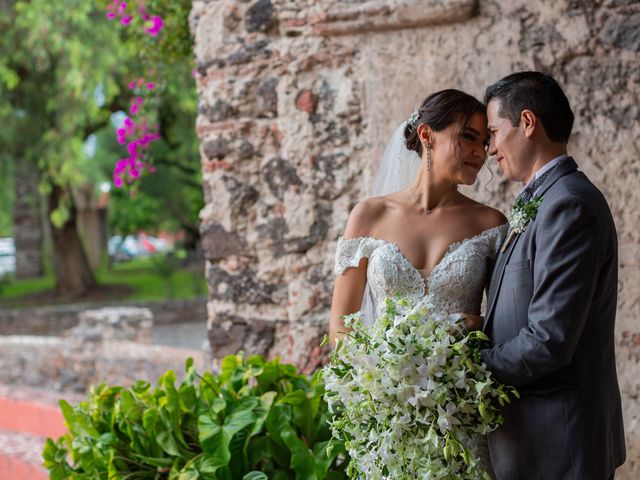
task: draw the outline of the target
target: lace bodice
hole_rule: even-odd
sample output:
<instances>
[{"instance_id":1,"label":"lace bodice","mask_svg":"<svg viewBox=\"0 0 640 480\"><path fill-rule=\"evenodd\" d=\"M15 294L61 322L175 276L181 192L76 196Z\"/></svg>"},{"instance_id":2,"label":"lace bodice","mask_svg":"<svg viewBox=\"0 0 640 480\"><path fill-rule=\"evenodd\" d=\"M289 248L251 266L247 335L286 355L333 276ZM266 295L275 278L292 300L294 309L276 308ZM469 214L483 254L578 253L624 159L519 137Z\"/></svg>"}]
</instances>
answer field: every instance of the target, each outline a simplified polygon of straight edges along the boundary
<instances>
[{"instance_id":1,"label":"lace bodice","mask_svg":"<svg viewBox=\"0 0 640 480\"><path fill-rule=\"evenodd\" d=\"M335 268L335 273L340 274L350 267L357 267L362 258L368 258L367 275L367 289L370 294L374 309L372 313L379 314L387 297L400 294L414 302L423 301L430 303L437 310L449 313L480 313L483 291L488 279L492 263L506 233L507 225L505 224L484 231L475 236L450 245L442 260L435 266L428 276L423 276L400 251L395 243L369 237L362 237L351 239L339 238L337 246Z\"/></svg>"}]
</instances>

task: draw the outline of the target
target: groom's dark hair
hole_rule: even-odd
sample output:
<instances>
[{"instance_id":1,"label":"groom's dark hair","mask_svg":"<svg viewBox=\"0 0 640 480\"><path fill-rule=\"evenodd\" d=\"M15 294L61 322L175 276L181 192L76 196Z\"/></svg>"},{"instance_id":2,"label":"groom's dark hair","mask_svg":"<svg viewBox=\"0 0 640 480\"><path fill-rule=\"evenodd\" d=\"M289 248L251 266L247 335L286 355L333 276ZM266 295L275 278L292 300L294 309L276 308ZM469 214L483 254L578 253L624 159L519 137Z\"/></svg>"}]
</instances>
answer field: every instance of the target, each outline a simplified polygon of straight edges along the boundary
<instances>
[{"instance_id":1,"label":"groom's dark hair","mask_svg":"<svg viewBox=\"0 0 640 480\"><path fill-rule=\"evenodd\" d=\"M559 143L567 143L573 127L574 116L567 98L559 84L549 75L536 71L521 71L507 76L488 87L485 92L484 101L486 106L492 98L500 99L499 115L510 120L513 126L519 126L521 112L526 109L530 110L539 118L548 137L551 141Z\"/></svg>"}]
</instances>

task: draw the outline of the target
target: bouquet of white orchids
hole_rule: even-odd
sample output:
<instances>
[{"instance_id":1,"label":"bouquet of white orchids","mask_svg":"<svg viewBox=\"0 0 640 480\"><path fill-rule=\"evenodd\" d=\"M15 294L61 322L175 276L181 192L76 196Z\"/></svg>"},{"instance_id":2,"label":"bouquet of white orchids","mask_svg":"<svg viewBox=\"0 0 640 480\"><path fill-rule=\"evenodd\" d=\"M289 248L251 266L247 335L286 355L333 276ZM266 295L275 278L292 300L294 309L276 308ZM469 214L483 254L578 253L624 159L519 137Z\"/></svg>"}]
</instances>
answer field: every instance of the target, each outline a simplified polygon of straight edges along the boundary
<instances>
[{"instance_id":1,"label":"bouquet of white orchids","mask_svg":"<svg viewBox=\"0 0 640 480\"><path fill-rule=\"evenodd\" d=\"M480 349L490 340L480 331L465 334L462 315L441 314L422 302L415 306L401 298L387 299L385 310L373 325L363 325L361 312L345 317L345 325L353 329L337 342L331 361L322 371L326 389L325 398L333 415L330 423L334 437L344 441L351 458L348 473L351 478L371 480L424 479L473 479L490 478L487 472L483 470L474 446L479 437L493 430L503 421L498 408L517 394L515 389L498 384L481 362Z\"/></svg>"}]
</instances>

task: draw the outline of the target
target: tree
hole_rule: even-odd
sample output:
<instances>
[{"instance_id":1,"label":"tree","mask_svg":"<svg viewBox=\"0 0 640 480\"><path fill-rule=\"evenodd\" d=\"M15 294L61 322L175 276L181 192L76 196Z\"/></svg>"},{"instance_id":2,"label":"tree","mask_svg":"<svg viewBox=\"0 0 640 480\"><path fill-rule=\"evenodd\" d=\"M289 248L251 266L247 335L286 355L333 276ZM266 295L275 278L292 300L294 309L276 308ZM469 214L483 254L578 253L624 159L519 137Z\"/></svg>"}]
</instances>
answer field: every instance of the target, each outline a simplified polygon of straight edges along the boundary
<instances>
[{"instance_id":1,"label":"tree","mask_svg":"<svg viewBox=\"0 0 640 480\"><path fill-rule=\"evenodd\" d=\"M117 33L105 22L99 21L100 13L92 3L81 0L67 0L63 2L51 2L45 0L13 1L0 13L0 28L3 32L0 42L0 115L5 131L0 147L11 153L13 162L26 162L37 167L41 192L46 196L52 235L57 292L65 296L81 295L96 285L76 229L72 188L83 180L84 141L90 134L104 126L110 118L110 112L122 109L124 93L114 72L118 66L118 53L122 51Z\"/></svg>"},{"instance_id":2,"label":"tree","mask_svg":"<svg viewBox=\"0 0 640 480\"><path fill-rule=\"evenodd\" d=\"M77 296L87 292L96 284L77 232L72 190L87 178L87 172L95 168L83 149L86 138L109 125L112 113L127 110L132 93L127 87L127 78L144 74L148 65L140 60L147 57L155 63L158 72L163 61L171 59L170 54L185 56L184 38L190 39L186 25L187 2L183 0L164 7L161 2L147 2L148 7L162 9L168 15L177 12L172 19L178 41L162 40L160 49L154 53L151 40L142 34L126 35L124 30L105 20L105 10L92 2L84 0L67 0L56 2L45 0L0 0L0 97L0 120L3 126L0 135L0 149L13 164L27 162L35 167L41 191L46 198L52 233L56 290L63 296Z\"/></svg>"}]
</instances>

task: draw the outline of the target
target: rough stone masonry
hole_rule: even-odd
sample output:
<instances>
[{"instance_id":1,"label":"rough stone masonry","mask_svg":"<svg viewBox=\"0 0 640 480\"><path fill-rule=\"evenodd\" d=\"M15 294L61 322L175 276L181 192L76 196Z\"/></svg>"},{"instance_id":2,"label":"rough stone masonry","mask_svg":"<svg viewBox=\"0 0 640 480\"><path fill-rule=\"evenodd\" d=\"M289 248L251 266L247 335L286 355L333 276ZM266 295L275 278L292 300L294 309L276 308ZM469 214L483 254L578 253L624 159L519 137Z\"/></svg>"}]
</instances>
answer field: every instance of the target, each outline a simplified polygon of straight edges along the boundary
<instances>
[{"instance_id":1,"label":"rough stone masonry","mask_svg":"<svg viewBox=\"0 0 640 480\"><path fill-rule=\"evenodd\" d=\"M618 478L637 478L640 471L640 322L640 190L638 186L640 163L640 3L636 0L506 0L502 2L475 0L260 0L256 1L194 0L192 15L200 99L197 130L200 137L206 206L201 215L209 294L208 310L210 343L216 358L237 350L283 357L311 371L320 362L318 344L326 328L334 278L332 272L335 244L356 201L367 196L381 154L391 132L430 92L447 87L459 88L481 97L486 86L512 71L537 68L553 74L565 88L577 115L570 151L583 169L604 192L614 213L620 240L620 272L617 350L628 440L628 461ZM507 183L493 163L493 174L485 170L469 194L506 212L515 198L517 186Z\"/></svg>"}]
</instances>

